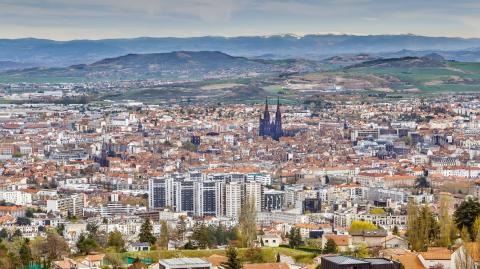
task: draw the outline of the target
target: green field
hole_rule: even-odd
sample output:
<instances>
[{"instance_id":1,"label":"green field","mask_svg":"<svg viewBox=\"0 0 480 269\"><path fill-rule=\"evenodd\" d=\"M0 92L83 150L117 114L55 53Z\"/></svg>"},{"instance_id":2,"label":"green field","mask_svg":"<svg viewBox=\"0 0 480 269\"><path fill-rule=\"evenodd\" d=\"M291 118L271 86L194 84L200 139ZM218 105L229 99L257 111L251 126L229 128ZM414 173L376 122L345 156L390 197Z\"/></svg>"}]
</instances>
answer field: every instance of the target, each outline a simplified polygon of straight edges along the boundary
<instances>
[{"instance_id":1,"label":"green field","mask_svg":"<svg viewBox=\"0 0 480 269\"><path fill-rule=\"evenodd\" d=\"M480 92L480 63L472 63L448 62L446 67L426 68L415 67L409 68L387 67L364 67L348 69L344 72L347 75L363 77L370 75L374 75L380 78L386 78L393 77L399 79L401 83L392 83L392 88L399 90L411 88L418 88L424 93L436 93L459 92Z\"/></svg>"},{"instance_id":2,"label":"green field","mask_svg":"<svg viewBox=\"0 0 480 269\"><path fill-rule=\"evenodd\" d=\"M216 254L225 255L225 250L212 249L210 250L158 250L154 251L132 252L123 253L122 256L129 257L150 258L157 262L160 259L164 259L182 257L207 257L211 255ZM304 264L310 264L313 262L313 258L317 255L304 251L280 247L276 248L271 248L263 247L261 249L264 262L275 262L277 253L288 256L291 256L296 262ZM247 249L243 248L238 250L240 258L242 257Z\"/></svg>"}]
</instances>

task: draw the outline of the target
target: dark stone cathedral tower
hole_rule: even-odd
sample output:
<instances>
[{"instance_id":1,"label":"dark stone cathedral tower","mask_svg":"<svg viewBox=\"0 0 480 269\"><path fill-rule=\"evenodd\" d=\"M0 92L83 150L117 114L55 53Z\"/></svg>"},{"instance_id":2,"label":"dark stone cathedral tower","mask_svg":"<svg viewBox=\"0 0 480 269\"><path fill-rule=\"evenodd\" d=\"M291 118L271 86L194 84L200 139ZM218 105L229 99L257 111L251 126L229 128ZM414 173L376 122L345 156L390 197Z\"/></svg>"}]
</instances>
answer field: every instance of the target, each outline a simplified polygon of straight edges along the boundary
<instances>
[{"instance_id":1,"label":"dark stone cathedral tower","mask_svg":"<svg viewBox=\"0 0 480 269\"><path fill-rule=\"evenodd\" d=\"M282 127L282 122L279 98L277 101L277 109L275 115L275 117L273 121L270 120L270 114L268 106L268 100L265 101L265 109L263 114L263 118L261 117L260 116L259 123L259 135L264 137L269 136L273 139L278 141L280 137L284 135Z\"/></svg>"}]
</instances>

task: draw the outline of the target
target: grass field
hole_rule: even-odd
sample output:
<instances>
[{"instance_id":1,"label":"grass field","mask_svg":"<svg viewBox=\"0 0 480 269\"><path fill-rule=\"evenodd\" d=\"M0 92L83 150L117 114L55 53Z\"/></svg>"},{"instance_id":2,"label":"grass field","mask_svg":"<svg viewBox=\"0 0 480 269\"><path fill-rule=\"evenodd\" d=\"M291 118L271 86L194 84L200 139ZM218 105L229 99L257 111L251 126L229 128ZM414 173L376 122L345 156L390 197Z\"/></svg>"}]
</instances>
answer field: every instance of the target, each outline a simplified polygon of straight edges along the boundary
<instances>
[{"instance_id":1,"label":"grass field","mask_svg":"<svg viewBox=\"0 0 480 269\"><path fill-rule=\"evenodd\" d=\"M160 259L164 259L182 257L207 257L211 255L216 254L225 255L225 250L214 249L210 250L158 250L154 251L132 252L128 252L121 255L128 257L150 258L157 262ZM304 251L280 247L276 248L268 248L264 247L261 249L264 262L275 262L277 253L288 256L291 256L296 262L304 264L310 264L313 262L313 258L317 255ZM247 249L243 248L238 250L240 258L242 257Z\"/></svg>"},{"instance_id":2,"label":"grass field","mask_svg":"<svg viewBox=\"0 0 480 269\"><path fill-rule=\"evenodd\" d=\"M401 83L396 83L393 88L399 89L418 88L424 93L468 92L480 92L480 63L470 63L448 62L446 67L426 68L422 68L418 67L410 68L380 67L365 67L348 69L344 72L349 75L364 77L372 74L381 78L391 79L391 77L399 79Z\"/></svg>"}]
</instances>

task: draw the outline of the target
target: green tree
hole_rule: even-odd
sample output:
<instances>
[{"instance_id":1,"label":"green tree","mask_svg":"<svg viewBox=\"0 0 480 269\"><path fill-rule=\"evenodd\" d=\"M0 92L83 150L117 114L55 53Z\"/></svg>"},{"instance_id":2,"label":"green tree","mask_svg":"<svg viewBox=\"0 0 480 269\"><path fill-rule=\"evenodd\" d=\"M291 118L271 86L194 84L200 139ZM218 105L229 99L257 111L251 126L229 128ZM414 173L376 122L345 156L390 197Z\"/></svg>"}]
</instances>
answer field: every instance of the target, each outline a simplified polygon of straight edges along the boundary
<instances>
[{"instance_id":1,"label":"green tree","mask_svg":"<svg viewBox=\"0 0 480 269\"><path fill-rule=\"evenodd\" d=\"M399 234L399 230L397 226L396 225L393 227L392 234L398 236Z\"/></svg>"},{"instance_id":2,"label":"green tree","mask_svg":"<svg viewBox=\"0 0 480 269\"><path fill-rule=\"evenodd\" d=\"M98 225L94 223L88 223L86 227L86 229L88 232L89 237L94 238L97 236L98 229Z\"/></svg>"},{"instance_id":3,"label":"green tree","mask_svg":"<svg viewBox=\"0 0 480 269\"><path fill-rule=\"evenodd\" d=\"M22 244L20 249L19 250L19 255L21 263L23 267L23 268L27 268L27 267L32 261L32 255L31 250L27 243L24 241Z\"/></svg>"},{"instance_id":4,"label":"green tree","mask_svg":"<svg viewBox=\"0 0 480 269\"><path fill-rule=\"evenodd\" d=\"M338 249L336 242L331 238L329 238L326 242L324 249L324 253L330 254L331 253L337 253Z\"/></svg>"},{"instance_id":5,"label":"green tree","mask_svg":"<svg viewBox=\"0 0 480 269\"><path fill-rule=\"evenodd\" d=\"M146 219L144 223L142 225L140 229L139 240L141 242L146 242L152 245L155 243L156 239L154 235L152 234L153 228L153 227L149 219Z\"/></svg>"},{"instance_id":6,"label":"green tree","mask_svg":"<svg viewBox=\"0 0 480 269\"><path fill-rule=\"evenodd\" d=\"M94 239L89 236L86 236L82 233L79 237L76 243L76 246L79 252L84 254L87 255L91 253L93 251L98 248L98 244L97 243Z\"/></svg>"},{"instance_id":7,"label":"green tree","mask_svg":"<svg viewBox=\"0 0 480 269\"><path fill-rule=\"evenodd\" d=\"M239 260L237 249L232 246L231 246L227 249L226 254L227 258L228 258L227 262L221 264L224 269L241 269L242 267L242 265L240 259Z\"/></svg>"},{"instance_id":8,"label":"green tree","mask_svg":"<svg viewBox=\"0 0 480 269\"><path fill-rule=\"evenodd\" d=\"M240 242L242 247L251 247L256 239L257 236L256 231L256 210L254 201L251 199L246 199L242 206L240 214L239 223Z\"/></svg>"},{"instance_id":9,"label":"green tree","mask_svg":"<svg viewBox=\"0 0 480 269\"><path fill-rule=\"evenodd\" d=\"M4 228L0 230L0 239L7 239L9 236L8 231Z\"/></svg>"},{"instance_id":10,"label":"green tree","mask_svg":"<svg viewBox=\"0 0 480 269\"><path fill-rule=\"evenodd\" d=\"M292 227L288 235L289 242L289 246L292 248L296 249L298 247L302 245L302 240L300 232L300 228Z\"/></svg>"},{"instance_id":11,"label":"green tree","mask_svg":"<svg viewBox=\"0 0 480 269\"><path fill-rule=\"evenodd\" d=\"M159 247L162 249L164 249L168 248L168 243L170 238L169 233L168 225L166 221L161 221L161 225L160 236L158 242L157 242Z\"/></svg>"},{"instance_id":12,"label":"green tree","mask_svg":"<svg viewBox=\"0 0 480 269\"><path fill-rule=\"evenodd\" d=\"M430 183L427 178L428 177L423 176L419 176L418 178L417 176L415 183L415 187L419 189L430 188Z\"/></svg>"},{"instance_id":13,"label":"green tree","mask_svg":"<svg viewBox=\"0 0 480 269\"><path fill-rule=\"evenodd\" d=\"M251 263L263 263L265 262L262 254L261 248L255 247L249 247L245 252L243 256L243 260L248 262Z\"/></svg>"},{"instance_id":14,"label":"green tree","mask_svg":"<svg viewBox=\"0 0 480 269\"><path fill-rule=\"evenodd\" d=\"M193 229L193 233L191 239L195 241L200 248L204 249L208 247L212 247L213 245L214 240L214 236L209 228L203 223L204 222L195 224Z\"/></svg>"},{"instance_id":15,"label":"green tree","mask_svg":"<svg viewBox=\"0 0 480 269\"><path fill-rule=\"evenodd\" d=\"M472 228L476 218L480 215L480 204L478 201L471 198L468 198L468 199L462 202L457 209L454 214L454 217L455 223L460 231L465 226L468 230L471 235L472 233Z\"/></svg>"},{"instance_id":16,"label":"green tree","mask_svg":"<svg viewBox=\"0 0 480 269\"><path fill-rule=\"evenodd\" d=\"M113 231L108 234L107 245L107 246L112 247L116 250L114 251L120 252L124 250L125 246L125 242L122 235L120 231L114 230L116 231Z\"/></svg>"}]
</instances>

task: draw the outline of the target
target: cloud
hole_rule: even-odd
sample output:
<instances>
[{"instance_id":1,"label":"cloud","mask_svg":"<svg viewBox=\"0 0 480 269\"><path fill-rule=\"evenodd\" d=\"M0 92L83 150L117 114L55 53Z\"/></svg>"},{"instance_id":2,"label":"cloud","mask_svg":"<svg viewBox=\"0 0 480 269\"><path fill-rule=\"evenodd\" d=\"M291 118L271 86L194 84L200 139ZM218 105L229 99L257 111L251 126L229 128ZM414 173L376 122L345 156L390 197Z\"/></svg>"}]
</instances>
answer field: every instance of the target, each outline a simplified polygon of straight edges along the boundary
<instances>
[{"instance_id":1,"label":"cloud","mask_svg":"<svg viewBox=\"0 0 480 269\"><path fill-rule=\"evenodd\" d=\"M32 0L0 0L0 37L10 37L29 36L55 38L93 38L147 35L152 36L223 35L228 36L276 33L343 32L347 33L360 32L371 34L388 33L415 33L433 35L464 36L480 36L480 19L477 18L480 13L480 5L477 0L404 0L400 1L390 0L168 0Z\"/></svg>"}]
</instances>

